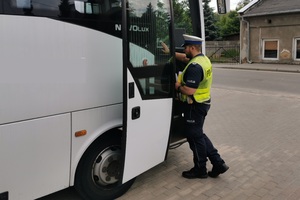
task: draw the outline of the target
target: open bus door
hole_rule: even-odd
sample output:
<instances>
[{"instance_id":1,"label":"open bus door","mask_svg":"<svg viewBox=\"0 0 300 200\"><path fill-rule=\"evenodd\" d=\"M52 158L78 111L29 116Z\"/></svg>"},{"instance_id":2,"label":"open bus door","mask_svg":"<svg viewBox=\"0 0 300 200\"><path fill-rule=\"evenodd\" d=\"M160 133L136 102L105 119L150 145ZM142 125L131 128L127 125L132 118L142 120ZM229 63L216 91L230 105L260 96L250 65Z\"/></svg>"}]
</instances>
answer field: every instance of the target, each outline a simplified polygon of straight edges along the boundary
<instances>
[{"instance_id":1,"label":"open bus door","mask_svg":"<svg viewBox=\"0 0 300 200\"><path fill-rule=\"evenodd\" d=\"M124 86L123 91L124 106L123 113L123 134L124 166L122 179L122 183L126 182L149 169L164 161L168 150L169 136L172 117L172 107L174 83L173 76L174 76L173 69L169 62L171 54L167 55L163 53L160 45L162 41L171 45L170 14L170 1L164 0L159 8L151 5L158 5L161 1L146 0L142 3L136 4L134 0L128 0L127 4L130 8L123 12L123 17L126 12L126 16L123 21L122 28L127 27L123 32L123 54L124 58L123 77ZM158 10L162 14L158 16Z\"/></svg>"}]
</instances>

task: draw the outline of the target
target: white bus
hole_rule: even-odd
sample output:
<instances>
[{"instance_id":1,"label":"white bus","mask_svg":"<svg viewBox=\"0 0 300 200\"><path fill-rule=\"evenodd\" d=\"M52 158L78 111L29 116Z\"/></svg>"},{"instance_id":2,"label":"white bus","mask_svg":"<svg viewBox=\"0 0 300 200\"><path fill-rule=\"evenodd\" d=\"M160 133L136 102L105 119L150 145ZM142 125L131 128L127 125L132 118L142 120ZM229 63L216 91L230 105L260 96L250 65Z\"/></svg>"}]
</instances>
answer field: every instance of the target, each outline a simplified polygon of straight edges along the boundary
<instances>
[{"instance_id":1,"label":"white bus","mask_svg":"<svg viewBox=\"0 0 300 200\"><path fill-rule=\"evenodd\" d=\"M174 53L175 45L171 45L171 53L168 55L161 53L160 40L170 45L175 43L174 13L171 0L17 0L1 0L0 7L0 200L32 200L74 185L82 197L87 200L100 199L113 199L119 197L129 189L135 177L162 162L167 158L168 149L184 141L180 129L181 115L173 110L175 92L173 92L175 65L168 62ZM203 24L200 19L202 2L190 0L193 32L188 33L204 37Z\"/></svg>"}]
</instances>

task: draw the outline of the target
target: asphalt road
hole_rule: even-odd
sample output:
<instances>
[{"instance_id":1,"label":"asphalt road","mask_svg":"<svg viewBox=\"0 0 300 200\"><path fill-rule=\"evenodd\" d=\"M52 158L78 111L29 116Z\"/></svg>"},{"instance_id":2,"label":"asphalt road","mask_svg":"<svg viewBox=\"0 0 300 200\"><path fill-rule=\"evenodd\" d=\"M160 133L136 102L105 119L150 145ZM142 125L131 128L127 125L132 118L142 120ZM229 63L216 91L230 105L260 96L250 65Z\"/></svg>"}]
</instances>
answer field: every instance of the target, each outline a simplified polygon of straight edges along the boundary
<instances>
[{"instance_id":1,"label":"asphalt road","mask_svg":"<svg viewBox=\"0 0 300 200\"><path fill-rule=\"evenodd\" d=\"M213 87L218 88L230 88L235 90L239 90L251 92L266 92L281 95L291 95L300 96L300 73L281 72L267 71L242 70L238 69L234 69L214 68L214 74Z\"/></svg>"}]
</instances>

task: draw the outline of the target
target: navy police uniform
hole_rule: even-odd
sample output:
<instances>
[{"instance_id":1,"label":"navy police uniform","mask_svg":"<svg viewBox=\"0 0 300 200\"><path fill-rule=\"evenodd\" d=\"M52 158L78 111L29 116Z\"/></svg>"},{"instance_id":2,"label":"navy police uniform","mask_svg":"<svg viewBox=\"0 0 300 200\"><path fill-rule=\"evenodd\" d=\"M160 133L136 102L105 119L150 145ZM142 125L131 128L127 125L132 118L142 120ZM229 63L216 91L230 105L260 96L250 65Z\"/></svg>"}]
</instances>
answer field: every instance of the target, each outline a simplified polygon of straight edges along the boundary
<instances>
[{"instance_id":1,"label":"navy police uniform","mask_svg":"<svg viewBox=\"0 0 300 200\"><path fill-rule=\"evenodd\" d=\"M196 89L195 95L187 96L181 94L181 101L185 102L183 105L185 124L184 130L190 147L193 153L194 166L191 170L183 172L183 176L186 178L206 178L207 176L216 177L220 174L225 172L229 168L219 154L217 149L213 145L211 141L203 131L203 127L206 116L210 108L210 90L212 79L212 68L209 60L204 54L198 54L190 60L182 74L181 81L182 85ZM185 45L198 44L202 44L202 39L194 36L184 35L185 41ZM213 165L212 171L208 173L206 168L207 156Z\"/></svg>"}]
</instances>

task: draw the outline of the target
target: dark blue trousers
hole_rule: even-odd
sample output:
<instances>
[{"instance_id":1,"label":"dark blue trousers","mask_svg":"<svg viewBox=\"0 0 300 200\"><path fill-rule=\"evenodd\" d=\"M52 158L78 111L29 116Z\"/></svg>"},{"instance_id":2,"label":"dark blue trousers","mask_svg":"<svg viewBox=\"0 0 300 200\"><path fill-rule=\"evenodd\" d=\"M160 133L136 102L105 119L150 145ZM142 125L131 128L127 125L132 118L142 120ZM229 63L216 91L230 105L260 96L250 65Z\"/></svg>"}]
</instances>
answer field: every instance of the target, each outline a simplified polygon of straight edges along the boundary
<instances>
[{"instance_id":1,"label":"dark blue trousers","mask_svg":"<svg viewBox=\"0 0 300 200\"><path fill-rule=\"evenodd\" d=\"M222 159L217 150L213 145L211 141L203 131L203 127L206 116L210 108L209 104L194 103L192 104L184 104L185 131L186 136L190 147L193 153L194 169L200 173L206 173L207 169L206 168L207 157L210 161L213 165L219 165L224 163L223 159Z\"/></svg>"}]
</instances>

